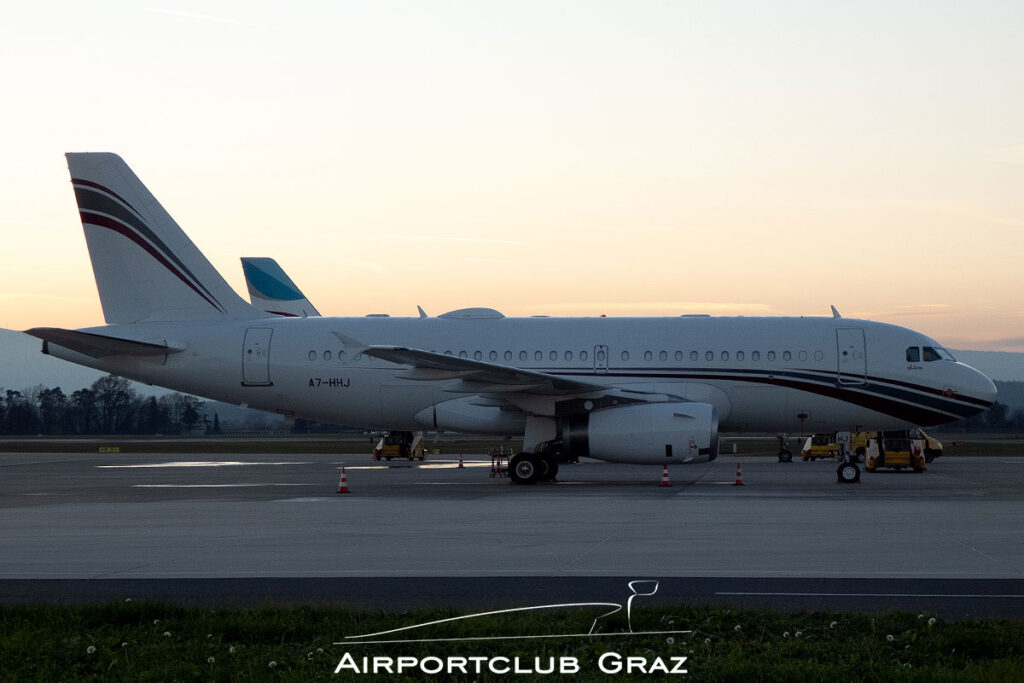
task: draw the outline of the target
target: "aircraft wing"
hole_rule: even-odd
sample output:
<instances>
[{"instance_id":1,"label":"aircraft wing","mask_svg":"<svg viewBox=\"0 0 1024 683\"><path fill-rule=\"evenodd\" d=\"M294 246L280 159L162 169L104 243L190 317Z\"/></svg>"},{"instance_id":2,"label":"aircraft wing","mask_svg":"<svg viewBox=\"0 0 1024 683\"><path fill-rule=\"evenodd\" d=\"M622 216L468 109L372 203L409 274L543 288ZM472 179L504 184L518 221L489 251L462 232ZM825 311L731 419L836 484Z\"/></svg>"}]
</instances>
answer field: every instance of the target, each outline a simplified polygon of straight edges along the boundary
<instances>
[{"instance_id":1,"label":"aircraft wing","mask_svg":"<svg viewBox=\"0 0 1024 683\"><path fill-rule=\"evenodd\" d=\"M448 390L460 393L499 393L519 391L549 395L572 394L602 390L605 386L561 377L546 373L481 361L471 360L404 347L371 346L363 350L364 354L398 364L410 366L410 370L401 377L408 379L428 381L458 380L458 384Z\"/></svg>"},{"instance_id":2,"label":"aircraft wing","mask_svg":"<svg viewBox=\"0 0 1024 683\"><path fill-rule=\"evenodd\" d=\"M617 404L675 401L684 400L679 397L620 388L602 382L571 379L548 373L489 362L466 359L407 347L375 345L366 345L335 331L336 335L351 351L410 367L400 378L421 381L448 381L445 391L454 393L475 394L516 403L516 398L524 395L543 396L558 402L564 402L574 398L614 399Z\"/></svg>"}]
</instances>

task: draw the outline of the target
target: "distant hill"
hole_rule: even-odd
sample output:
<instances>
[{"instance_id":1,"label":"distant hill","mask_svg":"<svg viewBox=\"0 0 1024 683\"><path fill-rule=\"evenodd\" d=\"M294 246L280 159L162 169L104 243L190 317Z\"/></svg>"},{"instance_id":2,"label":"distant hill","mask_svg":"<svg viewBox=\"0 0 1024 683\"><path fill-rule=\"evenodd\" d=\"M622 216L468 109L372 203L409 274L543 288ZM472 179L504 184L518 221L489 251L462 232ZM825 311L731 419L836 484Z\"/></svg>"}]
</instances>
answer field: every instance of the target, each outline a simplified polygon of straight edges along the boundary
<instances>
[{"instance_id":1,"label":"distant hill","mask_svg":"<svg viewBox=\"0 0 1024 683\"><path fill-rule=\"evenodd\" d=\"M42 342L38 339L16 331L0 329L0 389L21 390L39 385L52 388L59 387L68 395L77 390L91 385L106 374L101 372L46 355L41 353ZM163 395L169 391L133 382L133 387L140 393L148 395Z\"/></svg>"},{"instance_id":2,"label":"distant hill","mask_svg":"<svg viewBox=\"0 0 1024 683\"><path fill-rule=\"evenodd\" d=\"M1024 353L986 351L954 350L952 352L956 359L971 366L985 374L992 379L1007 382L1024 382Z\"/></svg>"},{"instance_id":3,"label":"distant hill","mask_svg":"<svg viewBox=\"0 0 1024 683\"><path fill-rule=\"evenodd\" d=\"M995 381L998 392L996 400L1001 403L1008 405L1011 413L1015 410L1024 410L1024 382L1018 381L1009 382Z\"/></svg>"}]
</instances>

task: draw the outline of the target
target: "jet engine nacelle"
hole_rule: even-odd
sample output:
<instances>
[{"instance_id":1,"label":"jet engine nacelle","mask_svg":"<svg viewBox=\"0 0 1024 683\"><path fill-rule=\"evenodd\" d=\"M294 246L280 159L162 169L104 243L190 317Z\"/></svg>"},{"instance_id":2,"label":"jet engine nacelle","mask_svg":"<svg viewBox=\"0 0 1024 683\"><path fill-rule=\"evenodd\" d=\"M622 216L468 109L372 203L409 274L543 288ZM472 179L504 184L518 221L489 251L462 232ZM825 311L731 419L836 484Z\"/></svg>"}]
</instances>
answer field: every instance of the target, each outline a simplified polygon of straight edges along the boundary
<instances>
[{"instance_id":1,"label":"jet engine nacelle","mask_svg":"<svg viewBox=\"0 0 1024 683\"><path fill-rule=\"evenodd\" d=\"M643 404L611 408L571 418L563 425L562 448L572 458L583 456L614 462L641 464L667 464L714 460L718 454L718 417L716 407L703 403L678 402Z\"/></svg>"}]
</instances>

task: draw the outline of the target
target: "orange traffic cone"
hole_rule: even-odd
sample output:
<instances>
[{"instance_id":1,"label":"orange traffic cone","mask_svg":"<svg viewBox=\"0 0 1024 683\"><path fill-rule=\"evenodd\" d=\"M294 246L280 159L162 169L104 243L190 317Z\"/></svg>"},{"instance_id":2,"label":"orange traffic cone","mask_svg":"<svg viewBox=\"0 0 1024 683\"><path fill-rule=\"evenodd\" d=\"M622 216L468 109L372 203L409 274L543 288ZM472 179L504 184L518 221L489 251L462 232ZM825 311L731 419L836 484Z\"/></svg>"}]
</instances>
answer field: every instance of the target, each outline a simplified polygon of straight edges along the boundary
<instances>
[{"instance_id":1,"label":"orange traffic cone","mask_svg":"<svg viewBox=\"0 0 1024 683\"><path fill-rule=\"evenodd\" d=\"M459 456L459 461L458 468L464 468L462 453Z\"/></svg>"},{"instance_id":2,"label":"orange traffic cone","mask_svg":"<svg viewBox=\"0 0 1024 683\"><path fill-rule=\"evenodd\" d=\"M340 478L337 493L350 493L347 481L345 467L343 466L341 470Z\"/></svg>"},{"instance_id":3,"label":"orange traffic cone","mask_svg":"<svg viewBox=\"0 0 1024 683\"><path fill-rule=\"evenodd\" d=\"M667 469L667 465L663 465L663 472L662 479L660 485L662 487L667 487L671 486Z\"/></svg>"},{"instance_id":4,"label":"orange traffic cone","mask_svg":"<svg viewBox=\"0 0 1024 683\"><path fill-rule=\"evenodd\" d=\"M737 467L736 478L734 486L743 486L744 484L742 480L741 467L739 462L737 462Z\"/></svg>"}]
</instances>

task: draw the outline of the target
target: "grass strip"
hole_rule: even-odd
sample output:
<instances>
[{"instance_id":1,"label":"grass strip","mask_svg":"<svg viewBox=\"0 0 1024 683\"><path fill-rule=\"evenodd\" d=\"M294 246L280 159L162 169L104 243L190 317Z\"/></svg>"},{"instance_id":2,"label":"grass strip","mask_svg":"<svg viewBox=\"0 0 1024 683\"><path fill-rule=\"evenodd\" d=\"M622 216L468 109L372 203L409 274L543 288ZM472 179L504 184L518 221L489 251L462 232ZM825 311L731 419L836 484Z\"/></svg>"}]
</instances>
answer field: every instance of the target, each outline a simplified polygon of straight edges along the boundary
<instances>
[{"instance_id":1,"label":"grass strip","mask_svg":"<svg viewBox=\"0 0 1024 683\"><path fill-rule=\"evenodd\" d=\"M623 612L598 620L600 637L540 639L534 636L585 632L606 607L588 615L577 610L508 614L467 619L389 637L463 639L496 636L498 640L382 645L334 644L350 636L449 618L458 613L436 609L398 613L319 606L267 607L258 609L190 608L150 602L128 602L99 606L0 606L0 679L16 681L203 681L416 680L598 680L791 681L1024 681L1024 625L1010 621L949 622L927 614L776 613L765 611L686 606L633 609L631 625ZM362 657L438 658L444 663L472 657L483 657L482 672L428 674L416 667L398 673L357 673L350 668L333 673L346 655L362 669ZM664 673L656 660L669 670L684 656L687 675ZM559 676L562 657L576 661L579 671ZM521 669L535 672L515 675L501 671L518 657ZM632 626L633 631L688 632L618 636ZM488 670L495 656L509 661L495 660L499 673ZM629 672L627 656L638 658ZM554 666L556 674L540 674Z\"/></svg>"}]
</instances>

